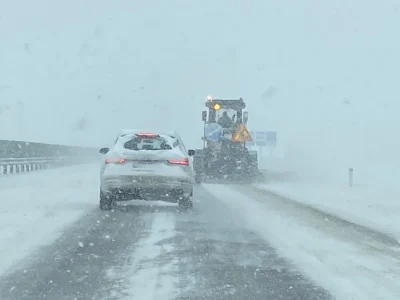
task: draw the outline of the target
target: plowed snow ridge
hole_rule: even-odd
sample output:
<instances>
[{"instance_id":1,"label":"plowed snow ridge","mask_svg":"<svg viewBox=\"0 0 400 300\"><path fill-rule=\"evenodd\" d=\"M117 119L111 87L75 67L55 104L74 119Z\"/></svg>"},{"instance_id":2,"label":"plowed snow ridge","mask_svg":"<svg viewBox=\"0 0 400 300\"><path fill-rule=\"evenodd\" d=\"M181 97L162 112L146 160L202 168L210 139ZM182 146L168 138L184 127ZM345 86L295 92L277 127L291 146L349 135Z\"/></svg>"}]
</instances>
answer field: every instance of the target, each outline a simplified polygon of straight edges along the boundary
<instances>
[{"instance_id":1,"label":"plowed snow ridge","mask_svg":"<svg viewBox=\"0 0 400 300\"><path fill-rule=\"evenodd\" d=\"M220 185L203 185L207 190L221 200L241 218L247 222L249 228L268 241L285 257L294 263L301 272L312 278L315 282L329 290L338 299L380 299L391 300L400 299L400 249L383 244L378 241L374 241L370 243L359 243L365 238L355 231L353 236L346 238L340 236L340 231L346 231L346 228L339 228L320 217L318 227L315 223L318 216L311 223L309 220L310 216L286 206L284 210L278 200L267 197L250 197L232 187Z\"/></svg>"}]
</instances>

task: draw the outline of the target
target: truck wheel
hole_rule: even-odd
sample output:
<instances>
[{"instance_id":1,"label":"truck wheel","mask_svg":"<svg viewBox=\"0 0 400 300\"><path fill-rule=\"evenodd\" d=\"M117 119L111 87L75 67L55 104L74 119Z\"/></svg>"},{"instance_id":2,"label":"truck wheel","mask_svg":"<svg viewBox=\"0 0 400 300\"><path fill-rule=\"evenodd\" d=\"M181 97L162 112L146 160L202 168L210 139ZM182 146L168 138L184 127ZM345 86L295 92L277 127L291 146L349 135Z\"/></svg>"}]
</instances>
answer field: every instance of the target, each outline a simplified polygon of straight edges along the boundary
<instances>
[{"instance_id":1,"label":"truck wheel","mask_svg":"<svg viewBox=\"0 0 400 300\"><path fill-rule=\"evenodd\" d=\"M100 210L110 210L113 208L114 204L114 197L111 195L107 195L101 191L100 192L100 206L99 204Z\"/></svg>"},{"instance_id":2,"label":"truck wheel","mask_svg":"<svg viewBox=\"0 0 400 300\"><path fill-rule=\"evenodd\" d=\"M190 197L184 197L180 199L179 200L179 208L181 208L185 210L191 210L193 207L193 198L189 196Z\"/></svg>"}]
</instances>

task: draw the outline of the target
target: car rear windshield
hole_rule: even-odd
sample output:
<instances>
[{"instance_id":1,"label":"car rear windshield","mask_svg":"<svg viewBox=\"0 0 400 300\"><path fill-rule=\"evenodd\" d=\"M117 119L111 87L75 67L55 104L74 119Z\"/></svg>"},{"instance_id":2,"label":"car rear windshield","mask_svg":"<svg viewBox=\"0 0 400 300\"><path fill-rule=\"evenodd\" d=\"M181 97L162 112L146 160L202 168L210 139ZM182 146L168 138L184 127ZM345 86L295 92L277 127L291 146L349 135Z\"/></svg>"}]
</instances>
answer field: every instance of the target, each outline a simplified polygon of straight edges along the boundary
<instances>
[{"instance_id":1,"label":"car rear windshield","mask_svg":"<svg viewBox=\"0 0 400 300\"><path fill-rule=\"evenodd\" d=\"M169 145L168 145L166 140L165 140L161 137L153 137L149 138L145 137L134 137L129 141L124 144L124 148L128 150L138 150L136 151L143 150L168 150L173 148Z\"/></svg>"}]
</instances>

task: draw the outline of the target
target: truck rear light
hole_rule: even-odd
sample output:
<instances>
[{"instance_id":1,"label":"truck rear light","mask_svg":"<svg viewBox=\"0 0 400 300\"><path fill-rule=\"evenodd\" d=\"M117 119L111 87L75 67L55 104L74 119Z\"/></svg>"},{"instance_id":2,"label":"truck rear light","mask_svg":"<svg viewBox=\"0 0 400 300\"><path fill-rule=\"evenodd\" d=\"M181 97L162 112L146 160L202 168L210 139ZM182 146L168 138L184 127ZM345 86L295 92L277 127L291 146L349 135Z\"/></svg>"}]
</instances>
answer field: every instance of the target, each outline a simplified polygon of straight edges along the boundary
<instances>
[{"instance_id":1,"label":"truck rear light","mask_svg":"<svg viewBox=\"0 0 400 300\"><path fill-rule=\"evenodd\" d=\"M187 158L179 160L174 159L172 160L168 160L169 164L182 165L188 166L189 164L189 159Z\"/></svg>"},{"instance_id":2,"label":"truck rear light","mask_svg":"<svg viewBox=\"0 0 400 300\"><path fill-rule=\"evenodd\" d=\"M105 164L123 164L127 161L123 158L106 158L105 160Z\"/></svg>"}]
</instances>

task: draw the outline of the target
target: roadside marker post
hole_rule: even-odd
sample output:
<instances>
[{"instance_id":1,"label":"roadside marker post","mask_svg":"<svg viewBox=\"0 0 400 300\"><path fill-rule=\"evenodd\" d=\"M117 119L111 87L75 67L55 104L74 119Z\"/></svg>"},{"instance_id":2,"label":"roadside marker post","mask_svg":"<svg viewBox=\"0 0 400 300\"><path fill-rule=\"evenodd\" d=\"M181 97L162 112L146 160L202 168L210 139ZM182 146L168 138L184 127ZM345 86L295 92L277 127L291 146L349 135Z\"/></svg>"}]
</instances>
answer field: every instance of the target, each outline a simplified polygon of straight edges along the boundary
<instances>
[{"instance_id":1,"label":"roadside marker post","mask_svg":"<svg viewBox=\"0 0 400 300\"><path fill-rule=\"evenodd\" d=\"M353 180L354 172L353 168L349 168L349 186L352 187L353 187Z\"/></svg>"}]
</instances>

